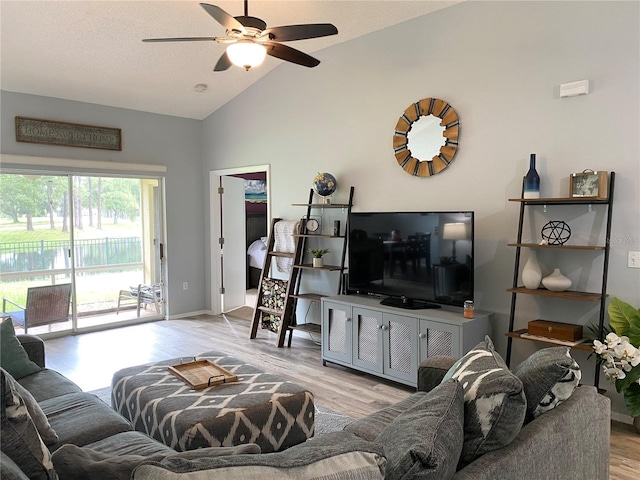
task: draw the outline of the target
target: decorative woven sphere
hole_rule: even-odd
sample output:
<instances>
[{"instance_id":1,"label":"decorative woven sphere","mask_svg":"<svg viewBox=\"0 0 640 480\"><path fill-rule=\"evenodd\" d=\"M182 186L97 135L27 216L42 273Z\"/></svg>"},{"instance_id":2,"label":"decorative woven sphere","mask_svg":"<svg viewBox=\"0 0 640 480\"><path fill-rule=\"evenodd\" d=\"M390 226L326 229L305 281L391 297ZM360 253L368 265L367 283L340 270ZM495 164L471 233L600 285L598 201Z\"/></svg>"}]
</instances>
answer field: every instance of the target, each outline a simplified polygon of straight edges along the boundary
<instances>
[{"instance_id":1,"label":"decorative woven sphere","mask_svg":"<svg viewBox=\"0 0 640 480\"><path fill-rule=\"evenodd\" d=\"M571 235L571 230L569 226L566 222L554 220L548 222L542 229L541 234L543 239L547 241L549 245L563 245L568 241Z\"/></svg>"}]
</instances>

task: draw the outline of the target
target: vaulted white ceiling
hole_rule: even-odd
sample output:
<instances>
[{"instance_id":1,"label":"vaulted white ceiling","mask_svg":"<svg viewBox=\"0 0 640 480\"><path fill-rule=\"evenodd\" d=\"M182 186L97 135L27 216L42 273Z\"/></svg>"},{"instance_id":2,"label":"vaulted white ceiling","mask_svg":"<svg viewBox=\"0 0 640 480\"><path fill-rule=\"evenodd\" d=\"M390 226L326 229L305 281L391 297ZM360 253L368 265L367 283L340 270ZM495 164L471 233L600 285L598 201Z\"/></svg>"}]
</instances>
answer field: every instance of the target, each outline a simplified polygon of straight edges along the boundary
<instances>
[{"instance_id":1,"label":"vaulted white ceiling","mask_svg":"<svg viewBox=\"0 0 640 480\"><path fill-rule=\"evenodd\" d=\"M201 36L223 36L224 28L205 12L197 0L157 1L52 1L2 0L0 4L0 85L2 90L79 101L188 118L203 119L284 62L269 56L262 65L247 72L237 67L221 72L213 72L213 68L226 46L210 42L142 43L143 38ZM322 62L316 69L322 68L323 49L452 5L461 1L419 0L293 0L289 1L249 0L249 15L263 19L269 27L307 23L334 23L340 33L330 37L292 42L286 44L314 56ZM243 0L207 0L234 16L243 15ZM208 85L206 91L199 93L193 88L198 84Z\"/></svg>"}]
</instances>

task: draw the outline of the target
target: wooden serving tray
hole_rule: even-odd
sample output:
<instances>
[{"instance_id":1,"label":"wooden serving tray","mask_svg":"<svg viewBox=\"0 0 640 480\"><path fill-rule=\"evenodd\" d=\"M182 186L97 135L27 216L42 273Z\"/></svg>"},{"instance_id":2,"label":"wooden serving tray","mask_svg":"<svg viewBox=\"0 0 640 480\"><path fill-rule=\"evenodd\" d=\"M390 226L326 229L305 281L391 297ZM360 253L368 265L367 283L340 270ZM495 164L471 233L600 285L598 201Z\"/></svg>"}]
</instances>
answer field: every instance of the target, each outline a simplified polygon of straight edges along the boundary
<instances>
[{"instance_id":1,"label":"wooden serving tray","mask_svg":"<svg viewBox=\"0 0 640 480\"><path fill-rule=\"evenodd\" d=\"M234 374L210 361L211 360L203 359L171 366L168 367L169 371L194 389L197 390L225 383L236 382L239 378Z\"/></svg>"}]
</instances>

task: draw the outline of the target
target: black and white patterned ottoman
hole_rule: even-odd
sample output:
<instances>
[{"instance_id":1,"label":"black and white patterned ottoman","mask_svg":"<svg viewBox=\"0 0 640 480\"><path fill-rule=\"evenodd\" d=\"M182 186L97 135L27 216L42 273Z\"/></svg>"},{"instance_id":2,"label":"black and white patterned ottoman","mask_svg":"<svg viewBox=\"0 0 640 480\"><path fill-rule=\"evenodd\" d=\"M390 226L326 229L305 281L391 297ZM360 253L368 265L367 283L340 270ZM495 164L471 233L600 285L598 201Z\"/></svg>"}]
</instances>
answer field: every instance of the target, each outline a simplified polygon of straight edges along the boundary
<instances>
[{"instance_id":1,"label":"black and white patterned ottoman","mask_svg":"<svg viewBox=\"0 0 640 480\"><path fill-rule=\"evenodd\" d=\"M112 405L115 410L129 420L137 431L143 432L178 451L183 451L212 446L233 446L249 443L258 443L263 453L279 451L303 442L312 436L314 431L315 411L313 394L301 386L260 370L238 359L215 352L205 352L196 359L208 359L238 376L238 381L198 390L194 390L167 370L169 365L179 364L181 359L173 359L162 362L126 368L115 373L112 382Z\"/></svg>"}]
</instances>

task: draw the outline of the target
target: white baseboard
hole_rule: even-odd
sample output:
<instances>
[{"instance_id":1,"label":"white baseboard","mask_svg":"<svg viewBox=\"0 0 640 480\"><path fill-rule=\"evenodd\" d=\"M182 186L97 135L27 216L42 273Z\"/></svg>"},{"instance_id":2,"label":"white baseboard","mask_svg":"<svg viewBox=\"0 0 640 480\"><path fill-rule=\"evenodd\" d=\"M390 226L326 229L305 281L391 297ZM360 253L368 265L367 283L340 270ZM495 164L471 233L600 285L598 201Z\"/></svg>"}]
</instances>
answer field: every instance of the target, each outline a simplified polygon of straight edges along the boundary
<instances>
[{"instance_id":1,"label":"white baseboard","mask_svg":"<svg viewBox=\"0 0 640 480\"><path fill-rule=\"evenodd\" d=\"M611 419L619 422L631 425L633 424L633 417L615 412L611 411Z\"/></svg>"},{"instance_id":2,"label":"white baseboard","mask_svg":"<svg viewBox=\"0 0 640 480\"><path fill-rule=\"evenodd\" d=\"M211 311L207 310L200 310L202 311L188 312L176 315L169 315L166 319L173 320L186 319L190 317L201 315L212 315Z\"/></svg>"}]
</instances>

